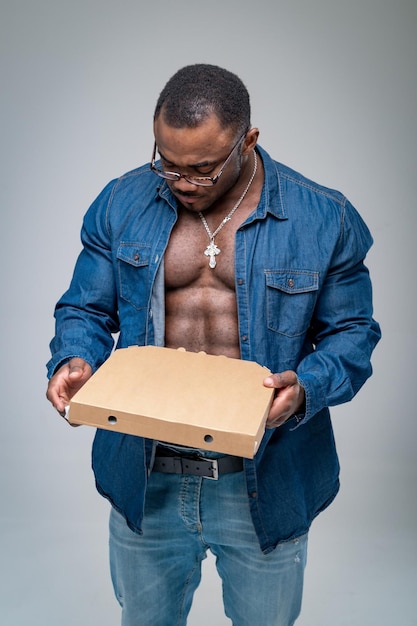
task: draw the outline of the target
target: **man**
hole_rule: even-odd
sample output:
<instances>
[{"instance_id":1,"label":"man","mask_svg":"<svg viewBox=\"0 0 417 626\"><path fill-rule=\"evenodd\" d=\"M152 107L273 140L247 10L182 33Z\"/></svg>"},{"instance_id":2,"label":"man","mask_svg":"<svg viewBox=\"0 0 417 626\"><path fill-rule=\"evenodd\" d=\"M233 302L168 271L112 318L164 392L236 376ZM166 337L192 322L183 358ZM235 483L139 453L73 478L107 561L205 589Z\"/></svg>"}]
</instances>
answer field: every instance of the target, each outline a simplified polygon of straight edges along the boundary
<instances>
[{"instance_id":1,"label":"man","mask_svg":"<svg viewBox=\"0 0 417 626\"><path fill-rule=\"evenodd\" d=\"M251 127L249 96L239 77L219 67L201 64L185 67L172 77L161 93L154 114L155 143L151 163L110 182L85 215L82 233L83 246L70 287L56 306L56 335L51 344L48 398L62 415L71 397L112 352L114 334L119 333L117 347L151 344L255 361L274 371L263 384L276 390L267 423L268 427L254 461L194 450L102 430L97 431L93 448L93 466L99 492L111 502L110 543L111 570L116 595L122 607L122 626L171 626L185 624L207 549L213 552L223 584L225 612L236 626L290 626L300 613L308 530L314 517L332 501L338 490L338 461L327 407L351 400L371 373L370 356L380 336L379 326L372 318L371 283L363 262L372 240L366 225L345 197L312 182L275 161L257 145L259 130ZM212 463L200 459L218 457L219 480L210 480ZM161 391L169 372L160 371Z\"/></svg>"}]
</instances>

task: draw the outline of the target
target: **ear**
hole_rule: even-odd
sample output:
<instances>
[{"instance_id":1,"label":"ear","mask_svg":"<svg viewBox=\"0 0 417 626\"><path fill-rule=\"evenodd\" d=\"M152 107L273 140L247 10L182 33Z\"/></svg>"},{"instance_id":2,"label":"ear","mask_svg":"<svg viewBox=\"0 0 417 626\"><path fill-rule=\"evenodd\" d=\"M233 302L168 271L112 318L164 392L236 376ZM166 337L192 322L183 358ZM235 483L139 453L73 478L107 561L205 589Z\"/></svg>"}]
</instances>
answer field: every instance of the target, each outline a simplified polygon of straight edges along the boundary
<instances>
[{"instance_id":1,"label":"ear","mask_svg":"<svg viewBox=\"0 0 417 626\"><path fill-rule=\"evenodd\" d=\"M257 143L259 135L259 128L251 128L246 135L244 143L242 149L242 155L248 155L255 147Z\"/></svg>"}]
</instances>

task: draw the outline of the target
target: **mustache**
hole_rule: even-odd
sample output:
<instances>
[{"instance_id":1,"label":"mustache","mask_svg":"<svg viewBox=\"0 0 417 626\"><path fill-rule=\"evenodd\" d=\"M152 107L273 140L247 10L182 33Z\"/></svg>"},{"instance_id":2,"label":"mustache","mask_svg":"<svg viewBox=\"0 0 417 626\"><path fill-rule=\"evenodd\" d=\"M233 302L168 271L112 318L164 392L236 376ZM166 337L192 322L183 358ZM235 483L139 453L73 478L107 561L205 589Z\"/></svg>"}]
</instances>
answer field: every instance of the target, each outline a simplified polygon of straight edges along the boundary
<instances>
[{"instance_id":1,"label":"mustache","mask_svg":"<svg viewBox=\"0 0 417 626\"><path fill-rule=\"evenodd\" d=\"M184 198L188 198L199 197L199 194L197 194L193 192L185 192L174 189L176 195Z\"/></svg>"}]
</instances>

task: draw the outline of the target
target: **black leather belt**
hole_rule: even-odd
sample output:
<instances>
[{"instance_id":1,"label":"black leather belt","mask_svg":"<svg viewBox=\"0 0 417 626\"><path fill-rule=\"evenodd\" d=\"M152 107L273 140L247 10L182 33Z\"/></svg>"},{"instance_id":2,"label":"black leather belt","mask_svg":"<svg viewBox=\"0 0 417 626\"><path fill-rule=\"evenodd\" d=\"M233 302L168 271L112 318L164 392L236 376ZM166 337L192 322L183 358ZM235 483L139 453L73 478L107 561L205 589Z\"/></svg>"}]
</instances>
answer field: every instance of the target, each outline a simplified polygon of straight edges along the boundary
<instances>
[{"instance_id":1,"label":"black leather belt","mask_svg":"<svg viewBox=\"0 0 417 626\"><path fill-rule=\"evenodd\" d=\"M198 476L216 480L223 474L238 472L243 470L243 458L234 456L224 456L216 459L212 459L204 457L195 457L183 455L179 455L174 452L170 455L165 452L162 455L159 448L157 448L153 467L152 471L167 473L185 474Z\"/></svg>"}]
</instances>

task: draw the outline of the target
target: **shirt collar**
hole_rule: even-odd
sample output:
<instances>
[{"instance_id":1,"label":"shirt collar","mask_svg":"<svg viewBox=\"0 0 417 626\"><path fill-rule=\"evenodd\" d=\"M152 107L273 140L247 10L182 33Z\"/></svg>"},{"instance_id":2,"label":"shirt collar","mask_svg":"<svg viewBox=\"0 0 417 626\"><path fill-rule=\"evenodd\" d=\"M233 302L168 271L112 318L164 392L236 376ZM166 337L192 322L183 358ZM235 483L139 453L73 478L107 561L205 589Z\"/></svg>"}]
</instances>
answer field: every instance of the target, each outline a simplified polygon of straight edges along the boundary
<instances>
[{"instance_id":1,"label":"shirt collar","mask_svg":"<svg viewBox=\"0 0 417 626\"><path fill-rule=\"evenodd\" d=\"M258 152L262 160L264 168L264 183L260 201L256 213L256 217L263 218L269 213L280 219L287 219L282 194L282 185L280 179L279 164L271 158L269 154L261 147L257 146Z\"/></svg>"}]
</instances>

